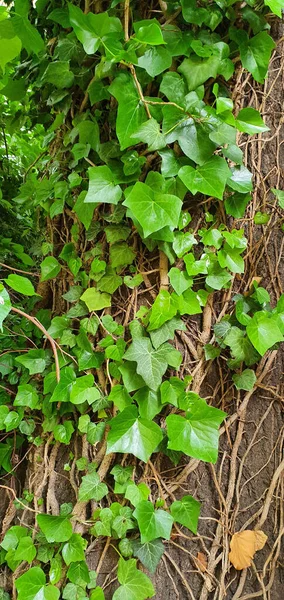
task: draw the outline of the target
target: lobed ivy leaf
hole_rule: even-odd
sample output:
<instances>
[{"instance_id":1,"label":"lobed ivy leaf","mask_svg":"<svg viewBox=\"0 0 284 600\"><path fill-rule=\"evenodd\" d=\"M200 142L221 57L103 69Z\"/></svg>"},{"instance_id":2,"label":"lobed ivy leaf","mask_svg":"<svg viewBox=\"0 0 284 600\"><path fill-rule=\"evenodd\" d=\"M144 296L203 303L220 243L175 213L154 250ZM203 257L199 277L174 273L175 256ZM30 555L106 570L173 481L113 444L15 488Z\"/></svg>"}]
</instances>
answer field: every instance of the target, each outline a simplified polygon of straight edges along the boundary
<instances>
[{"instance_id":1,"label":"lobed ivy leaf","mask_svg":"<svg viewBox=\"0 0 284 600\"><path fill-rule=\"evenodd\" d=\"M37 522L41 530L46 538L47 542L52 543L59 543L68 541L72 535L72 526L69 518L60 516L53 516L45 514L38 514L37 517Z\"/></svg>"},{"instance_id":2,"label":"lobed ivy leaf","mask_svg":"<svg viewBox=\"0 0 284 600\"><path fill-rule=\"evenodd\" d=\"M182 167L179 171L178 175L186 186L194 195L198 192L221 199L222 199L228 177L230 176L230 170L225 160L220 157L214 156L208 161L196 169L190 166Z\"/></svg>"},{"instance_id":3,"label":"lobed ivy leaf","mask_svg":"<svg viewBox=\"0 0 284 600\"><path fill-rule=\"evenodd\" d=\"M107 453L116 452L127 453L127 451L146 463L161 441L163 436L161 430L157 424L152 421L139 418L137 408L133 406L129 406L110 421L110 431L107 440Z\"/></svg>"},{"instance_id":4,"label":"lobed ivy leaf","mask_svg":"<svg viewBox=\"0 0 284 600\"><path fill-rule=\"evenodd\" d=\"M170 509L171 514L175 521L186 527L196 534L197 532L198 520L201 506L199 502L190 495L184 495L181 500L176 501L171 504Z\"/></svg>"},{"instance_id":5,"label":"lobed ivy leaf","mask_svg":"<svg viewBox=\"0 0 284 600\"><path fill-rule=\"evenodd\" d=\"M133 514L136 519L137 519L139 528L141 535L141 543L146 543L158 538L163 538L169 540L170 538L172 527L174 520L171 514L162 509L155 510L155 509L151 501L142 501L137 506Z\"/></svg>"},{"instance_id":6,"label":"lobed ivy leaf","mask_svg":"<svg viewBox=\"0 0 284 600\"><path fill-rule=\"evenodd\" d=\"M52 585L46 585L46 577L44 571L39 567L32 567L26 572L17 579L16 578L15 586L18 592L18 600L38 600L39 598L43 600L58 600L60 595L60 590Z\"/></svg>"},{"instance_id":7,"label":"lobed ivy leaf","mask_svg":"<svg viewBox=\"0 0 284 600\"><path fill-rule=\"evenodd\" d=\"M113 600L136 600L145 600L154 596L155 591L151 581L146 575L137 569L136 564L137 560L133 559L125 560L121 557L118 563L118 580L121 586L113 593Z\"/></svg>"},{"instance_id":8,"label":"lobed ivy leaf","mask_svg":"<svg viewBox=\"0 0 284 600\"><path fill-rule=\"evenodd\" d=\"M113 172L111 171L109 167L105 165L106 166L91 167L88 169L89 183L88 193L84 199L84 203L90 203L95 204L104 203L117 204L122 195L122 191L119 185L116 184Z\"/></svg>"}]
</instances>

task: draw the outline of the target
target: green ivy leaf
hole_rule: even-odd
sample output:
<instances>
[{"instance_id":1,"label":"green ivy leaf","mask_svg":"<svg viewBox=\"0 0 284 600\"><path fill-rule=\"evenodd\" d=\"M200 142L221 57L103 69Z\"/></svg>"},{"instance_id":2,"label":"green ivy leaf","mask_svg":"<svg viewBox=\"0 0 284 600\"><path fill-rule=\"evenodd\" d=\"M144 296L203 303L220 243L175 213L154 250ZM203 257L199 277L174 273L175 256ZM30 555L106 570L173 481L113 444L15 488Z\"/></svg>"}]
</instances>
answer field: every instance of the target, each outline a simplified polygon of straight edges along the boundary
<instances>
[{"instance_id":1,"label":"green ivy leaf","mask_svg":"<svg viewBox=\"0 0 284 600\"><path fill-rule=\"evenodd\" d=\"M32 409L35 409L39 403L39 398L37 393L35 389L32 385L28 384L23 384L18 386L17 393L14 402L14 406L21 406L28 407Z\"/></svg>"},{"instance_id":2,"label":"green ivy leaf","mask_svg":"<svg viewBox=\"0 0 284 600\"><path fill-rule=\"evenodd\" d=\"M268 6L273 13L275 14L280 18L282 17L282 13L284 9L283 2L283 0L264 0L264 4Z\"/></svg>"},{"instance_id":3,"label":"green ivy leaf","mask_svg":"<svg viewBox=\"0 0 284 600\"><path fill-rule=\"evenodd\" d=\"M72 535L72 526L69 517L54 516L43 514L38 514L37 517L37 522L41 530L47 539L48 543L59 543L68 541Z\"/></svg>"},{"instance_id":4,"label":"green ivy leaf","mask_svg":"<svg viewBox=\"0 0 284 600\"><path fill-rule=\"evenodd\" d=\"M153 20L148 22L143 22L143 25L139 26L136 24L134 24L135 34L135 38L140 42L151 45L160 45L165 43L163 37L161 28L159 23Z\"/></svg>"},{"instance_id":5,"label":"green ivy leaf","mask_svg":"<svg viewBox=\"0 0 284 600\"><path fill-rule=\"evenodd\" d=\"M271 188L271 190L278 200L280 208L283 209L284 209L284 191L278 190L274 188Z\"/></svg>"},{"instance_id":6,"label":"green ivy leaf","mask_svg":"<svg viewBox=\"0 0 284 600\"><path fill-rule=\"evenodd\" d=\"M135 600L145 600L154 596L155 591L151 581L146 575L137 569L135 559L124 560L124 559L120 557L118 565L118 580L121 586L113 593L113 600Z\"/></svg>"},{"instance_id":7,"label":"green ivy leaf","mask_svg":"<svg viewBox=\"0 0 284 600\"><path fill-rule=\"evenodd\" d=\"M230 170L225 160L220 157L215 156L201 166L195 169L189 165L181 168L178 174L181 179L186 186L194 195L198 192L221 199L222 199L228 177L230 176Z\"/></svg>"},{"instance_id":8,"label":"green ivy leaf","mask_svg":"<svg viewBox=\"0 0 284 600\"><path fill-rule=\"evenodd\" d=\"M134 554L140 561L150 572L154 574L162 556L165 550L164 546L161 539L156 539L149 542L142 544L137 540L133 540L133 548Z\"/></svg>"},{"instance_id":9,"label":"green ivy leaf","mask_svg":"<svg viewBox=\"0 0 284 600\"><path fill-rule=\"evenodd\" d=\"M87 289L82 295L80 299L87 305L89 311L95 311L100 310L106 307L111 307L111 297L109 294L100 292L93 287Z\"/></svg>"},{"instance_id":10,"label":"green ivy leaf","mask_svg":"<svg viewBox=\"0 0 284 600\"><path fill-rule=\"evenodd\" d=\"M193 533L197 533L198 520L201 506L199 502L190 495L184 495L180 501L176 501L171 504L170 509L171 514L174 519L174 521L179 523L190 529Z\"/></svg>"},{"instance_id":11,"label":"green ivy leaf","mask_svg":"<svg viewBox=\"0 0 284 600\"><path fill-rule=\"evenodd\" d=\"M26 572L17 579L15 583L16 588L18 592L18 600L37 600L39 597L43 600L58 600L60 595L60 590L52 585L46 585L46 579L44 571L39 567L32 567Z\"/></svg>"},{"instance_id":12,"label":"green ivy leaf","mask_svg":"<svg viewBox=\"0 0 284 600\"><path fill-rule=\"evenodd\" d=\"M7 316L9 313L11 309L11 304L9 295L7 291L3 288L2 291L0 288L0 331L3 331L2 324L4 320Z\"/></svg>"},{"instance_id":13,"label":"green ivy leaf","mask_svg":"<svg viewBox=\"0 0 284 600\"><path fill-rule=\"evenodd\" d=\"M142 544L158 538L163 538L169 540L170 538L172 527L174 520L172 516L167 512L161 509L156 510L150 501L142 501L137 506L133 514L136 519L137 519L139 528L141 535L141 540Z\"/></svg>"},{"instance_id":14,"label":"green ivy leaf","mask_svg":"<svg viewBox=\"0 0 284 600\"><path fill-rule=\"evenodd\" d=\"M32 296L36 295L36 293L33 285L28 278L20 276L16 274L10 274L7 279L4 279L5 283L15 291L27 296Z\"/></svg>"},{"instance_id":15,"label":"green ivy leaf","mask_svg":"<svg viewBox=\"0 0 284 600\"><path fill-rule=\"evenodd\" d=\"M87 545L87 541L81 535L74 533L69 539L63 546L62 551L62 556L67 566L71 563L80 561L84 561L85 557L84 551L85 551Z\"/></svg>"},{"instance_id":16,"label":"green ivy leaf","mask_svg":"<svg viewBox=\"0 0 284 600\"><path fill-rule=\"evenodd\" d=\"M139 142L139 138L135 140L132 136L142 123L147 120L147 115L143 105L141 103L139 95L136 87L131 76L125 73L120 73L114 80L108 89L111 94L115 97L118 102L118 109L116 123L116 132L120 144L121 150L123 150Z\"/></svg>"},{"instance_id":17,"label":"green ivy leaf","mask_svg":"<svg viewBox=\"0 0 284 600\"><path fill-rule=\"evenodd\" d=\"M153 118L152 118L147 121L141 124L137 130L132 135L135 139L139 139L143 142L148 144L148 150L153 151L161 149L166 146L166 140L160 130L160 126L158 122Z\"/></svg>"},{"instance_id":18,"label":"green ivy leaf","mask_svg":"<svg viewBox=\"0 0 284 600\"><path fill-rule=\"evenodd\" d=\"M218 443L219 435L218 428L227 414L218 409L208 406L205 401L199 399L188 412L185 418L179 415L171 415L166 418L169 440L168 449L183 451L184 453L197 459L213 463L217 462L218 452Z\"/></svg>"},{"instance_id":19,"label":"green ivy leaf","mask_svg":"<svg viewBox=\"0 0 284 600\"><path fill-rule=\"evenodd\" d=\"M88 168L89 182L88 192L84 200L84 203L90 203L94 204L103 203L117 204L122 195L122 191L119 185L116 185L113 173L108 166L104 166L92 167Z\"/></svg>"},{"instance_id":20,"label":"green ivy leaf","mask_svg":"<svg viewBox=\"0 0 284 600\"><path fill-rule=\"evenodd\" d=\"M260 113L256 110L250 107L241 110L238 114L236 121L236 126L238 130L252 135L255 134L267 131L269 131L269 127L267 127L261 117Z\"/></svg>"},{"instance_id":21,"label":"green ivy leaf","mask_svg":"<svg viewBox=\"0 0 284 600\"><path fill-rule=\"evenodd\" d=\"M262 84L266 75L272 50L275 48L275 43L265 30L259 33L255 36L249 39L246 34L246 38L241 38L240 49L240 53L242 64L253 76L256 81Z\"/></svg>"},{"instance_id":22,"label":"green ivy leaf","mask_svg":"<svg viewBox=\"0 0 284 600\"><path fill-rule=\"evenodd\" d=\"M185 331L186 327L182 320L177 317L173 317L172 319L163 324L160 328L156 330L150 331L151 342L155 349L159 348L163 344L169 340L173 340L175 336L175 330L181 331Z\"/></svg>"},{"instance_id":23,"label":"green ivy leaf","mask_svg":"<svg viewBox=\"0 0 284 600\"><path fill-rule=\"evenodd\" d=\"M24 48L27 50L28 54L33 54L39 55L39 53L45 49L45 45L43 40L40 34L36 28L30 23L26 15L14 14L12 20L13 27L16 34L20 39Z\"/></svg>"},{"instance_id":24,"label":"green ivy leaf","mask_svg":"<svg viewBox=\"0 0 284 600\"><path fill-rule=\"evenodd\" d=\"M233 380L235 385L238 390L244 390L248 391L252 390L256 381L256 377L254 371L250 369L246 369L240 374L234 374L232 377Z\"/></svg>"},{"instance_id":25,"label":"green ivy leaf","mask_svg":"<svg viewBox=\"0 0 284 600\"><path fill-rule=\"evenodd\" d=\"M250 322L247 326L247 334L251 342L254 347L259 353L262 356L275 344L284 340L283 336L278 326L277 321L266 312L261 311L255 313L252 318Z\"/></svg>"},{"instance_id":26,"label":"green ivy leaf","mask_svg":"<svg viewBox=\"0 0 284 600\"><path fill-rule=\"evenodd\" d=\"M166 290L161 290L157 296L152 307L150 315L148 330L150 331L158 329L166 322L172 319L176 315L177 309L176 305L173 300L171 294Z\"/></svg>"},{"instance_id":27,"label":"green ivy leaf","mask_svg":"<svg viewBox=\"0 0 284 600\"><path fill-rule=\"evenodd\" d=\"M141 502L147 500L148 497L150 493L150 490L146 484L142 482L137 485L132 481L131 480L128 484L124 495L126 499L130 501L133 506L135 507Z\"/></svg>"},{"instance_id":28,"label":"green ivy leaf","mask_svg":"<svg viewBox=\"0 0 284 600\"><path fill-rule=\"evenodd\" d=\"M97 472L95 471L87 475L82 478L82 482L79 489L79 502L86 502L92 499L99 501L108 494L108 489L106 484L101 482L100 478Z\"/></svg>"},{"instance_id":29,"label":"green ivy leaf","mask_svg":"<svg viewBox=\"0 0 284 600\"><path fill-rule=\"evenodd\" d=\"M172 57L170 53L166 48L158 46L159 47L149 47L143 55L138 58L138 63L139 67L145 69L151 77L155 77L170 67L172 63Z\"/></svg>"},{"instance_id":30,"label":"green ivy leaf","mask_svg":"<svg viewBox=\"0 0 284 600\"><path fill-rule=\"evenodd\" d=\"M146 338L142 338L134 340L124 355L123 359L137 363L137 372L143 379L150 389L157 390L161 382L168 365L168 361L163 346L156 350L152 346L150 340Z\"/></svg>"},{"instance_id":31,"label":"green ivy leaf","mask_svg":"<svg viewBox=\"0 0 284 600\"><path fill-rule=\"evenodd\" d=\"M36 350L30 350L25 354L16 358L16 362L28 369L30 375L39 373L43 373L48 363L48 357L45 350L40 350L34 349Z\"/></svg>"},{"instance_id":32,"label":"green ivy leaf","mask_svg":"<svg viewBox=\"0 0 284 600\"><path fill-rule=\"evenodd\" d=\"M27 536L20 539L19 544L15 552L14 556L14 560L19 561L27 561L30 565L36 556L37 552L37 551L32 539L32 538Z\"/></svg>"},{"instance_id":33,"label":"green ivy leaf","mask_svg":"<svg viewBox=\"0 0 284 600\"><path fill-rule=\"evenodd\" d=\"M140 182L136 182L123 204L128 207L142 228L144 236L147 237L157 231L167 226L172 227L177 227L182 203L180 199L176 196L171 194L164 194L155 191L145 183Z\"/></svg>"},{"instance_id":34,"label":"green ivy leaf","mask_svg":"<svg viewBox=\"0 0 284 600\"><path fill-rule=\"evenodd\" d=\"M107 453L115 452L130 453L147 463L149 458L161 441L163 436L159 426L155 423L145 419L138 418L138 412L136 407L130 406L125 409L110 421L110 431L107 440Z\"/></svg>"},{"instance_id":35,"label":"green ivy leaf","mask_svg":"<svg viewBox=\"0 0 284 600\"><path fill-rule=\"evenodd\" d=\"M47 281L56 277L59 273L61 269L61 266L55 257L46 257L41 264L41 281Z\"/></svg>"}]
</instances>

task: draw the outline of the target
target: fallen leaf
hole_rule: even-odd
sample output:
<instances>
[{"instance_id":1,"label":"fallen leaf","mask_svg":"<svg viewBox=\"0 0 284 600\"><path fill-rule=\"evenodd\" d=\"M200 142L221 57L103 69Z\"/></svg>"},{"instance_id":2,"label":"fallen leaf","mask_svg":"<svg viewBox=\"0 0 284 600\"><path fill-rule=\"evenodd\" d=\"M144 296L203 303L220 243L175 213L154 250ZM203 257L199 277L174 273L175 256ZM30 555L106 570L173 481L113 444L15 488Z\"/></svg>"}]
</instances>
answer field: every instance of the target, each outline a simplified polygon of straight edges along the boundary
<instances>
[{"instance_id":1,"label":"fallen leaf","mask_svg":"<svg viewBox=\"0 0 284 600\"><path fill-rule=\"evenodd\" d=\"M231 551L229 555L230 562L232 563L236 570L241 570L246 568L250 566L253 558L256 551L262 549L266 543L267 537L264 532L260 531L244 530L233 535L230 544Z\"/></svg>"},{"instance_id":2,"label":"fallen leaf","mask_svg":"<svg viewBox=\"0 0 284 600\"><path fill-rule=\"evenodd\" d=\"M197 565L201 572L206 572L207 568L207 558L205 554L201 552L198 552L195 560Z\"/></svg>"}]
</instances>

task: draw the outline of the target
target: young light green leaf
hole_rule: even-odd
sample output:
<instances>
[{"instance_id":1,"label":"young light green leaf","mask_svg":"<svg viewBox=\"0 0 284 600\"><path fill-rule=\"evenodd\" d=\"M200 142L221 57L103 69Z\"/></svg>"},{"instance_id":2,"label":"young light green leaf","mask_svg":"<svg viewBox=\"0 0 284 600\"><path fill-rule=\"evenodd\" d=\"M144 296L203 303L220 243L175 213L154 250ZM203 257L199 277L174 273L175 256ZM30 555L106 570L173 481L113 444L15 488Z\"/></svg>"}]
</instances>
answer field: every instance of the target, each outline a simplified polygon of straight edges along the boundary
<instances>
[{"instance_id":1,"label":"young light green leaf","mask_svg":"<svg viewBox=\"0 0 284 600\"><path fill-rule=\"evenodd\" d=\"M250 39L248 37L240 42L240 53L242 64L253 76L256 81L262 84L267 73L271 53L275 46L273 39L268 34L266 31L262 31Z\"/></svg>"},{"instance_id":2,"label":"young light green leaf","mask_svg":"<svg viewBox=\"0 0 284 600\"><path fill-rule=\"evenodd\" d=\"M113 173L108 166L91 167L88 169L89 181L89 187L88 192L84 200L84 203L90 203L94 204L103 203L117 204L122 195L122 191L119 185L116 185Z\"/></svg>"},{"instance_id":3,"label":"young light green leaf","mask_svg":"<svg viewBox=\"0 0 284 600\"><path fill-rule=\"evenodd\" d=\"M0 288L0 331L2 331L3 330L2 325L3 322L9 313L11 309L11 304L9 295L7 291L3 287L2 291Z\"/></svg>"},{"instance_id":4,"label":"young light green leaf","mask_svg":"<svg viewBox=\"0 0 284 600\"><path fill-rule=\"evenodd\" d=\"M111 298L110 294L98 292L96 288L92 287L87 289L82 295L80 299L85 302L90 312L100 310L107 307L111 306Z\"/></svg>"},{"instance_id":5,"label":"young light green leaf","mask_svg":"<svg viewBox=\"0 0 284 600\"><path fill-rule=\"evenodd\" d=\"M267 131L269 131L269 127L267 127L261 117L260 113L256 110L250 107L246 108L240 110L236 119L236 125L238 130L252 135L255 134Z\"/></svg>"},{"instance_id":6,"label":"young light green leaf","mask_svg":"<svg viewBox=\"0 0 284 600\"><path fill-rule=\"evenodd\" d=\"M104 483L102 483L98 474L96 471L95 471L83 477L81 485L79 489L79 502L86 502L93 499L99 502L103 497L107 495L108 491L107 485Z\"/></svg>"},{"instance_id":7,"label":"young light green leaf","mask_svg":"<svg viewBox=\"0 0 284 600\"><path fill-rule=\"evenodd\" d=\"M161 132L159 123L153 118L147 121L139 126L139 127L132 135L135 139L139 139L143 142L148 144L148 150L153 151L161 149L166 146L166 140L164 136Z\"/></svg>"},{"instance_id":8,"label":"young light green leaf","mask_svg":"<svg viewBox=\"0 0 284 600\"><path fill-rule=\"evenodd\" d=\"M135 361L137 364L137 372L143 379L150 389L157 390L161 382L168 365L168 361L162 345L157 351L152 346L150 340L146 338L139 338L134 340L124 355L124 359L130 361Z\"/></svg>"}]
</instances>

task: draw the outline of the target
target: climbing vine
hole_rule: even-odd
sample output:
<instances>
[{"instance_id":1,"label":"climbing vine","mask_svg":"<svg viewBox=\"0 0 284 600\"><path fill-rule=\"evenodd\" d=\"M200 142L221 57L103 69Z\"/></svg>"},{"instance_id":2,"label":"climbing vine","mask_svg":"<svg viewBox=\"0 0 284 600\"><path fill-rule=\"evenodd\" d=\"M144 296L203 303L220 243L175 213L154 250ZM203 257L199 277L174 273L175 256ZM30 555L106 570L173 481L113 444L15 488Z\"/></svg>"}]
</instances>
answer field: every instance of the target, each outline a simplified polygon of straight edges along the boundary
<instances>
[{"instance_id":1,"label":"climbing vine","mask_svg":"<svg viewBox=\"0 0 284 600\"><path fill-rule=\"evenodd\" d=\"M3 476L13 474L18 456L30 454L41 471L19 495L11 485L0 485L12 494L10 517L3 521L0 560L12 575L0 598L26 600L88 599L103 600L106 592L95 582L105 556L104 552L95 573L86 563L88 548L103 539L118 551L117 585L113 600L143 600L156 594L150 579L139 567L139 563L153 574L164 552L163 540L168 540L178 526L197 533L200 503L189 494L177 500L164 487L150 457L159 452L177 465L185 456L212 463L217 462L219 429L227 413L199 396L207 362L224 355L236 390L252 391L258 379L257 366L266 352L277 349L284 332L283 295L274 306L267 291L254 279L248 295L237 293L212 330L212 307L221 290L229 290L244 273L248 239L238 225L250 201L253 183L236 138L239 132L252 136L269 130L258 111L250 106L236 110L231 92L240 65L263 84L275 43L269 33L271 19L281 16L283 2L276 0L238 2L234 0L158 2L94 2L39 0L15 0L0 7L1 122L0 127L1 236L0 343L0 464ZM54 473L58 452L64 446L64 472L74 501L60 503L56 497ZM196 347L187 331L188 320L200 315L204 326ZM197 363L192 373L182 370L184 345ZM150 488L143 480L144 464L151 464L156 487ZM256 215L256 224L267 224L270 215L262 211ZM284 192L274 189L281 210Z\"/></svg>"}]
</instances>

